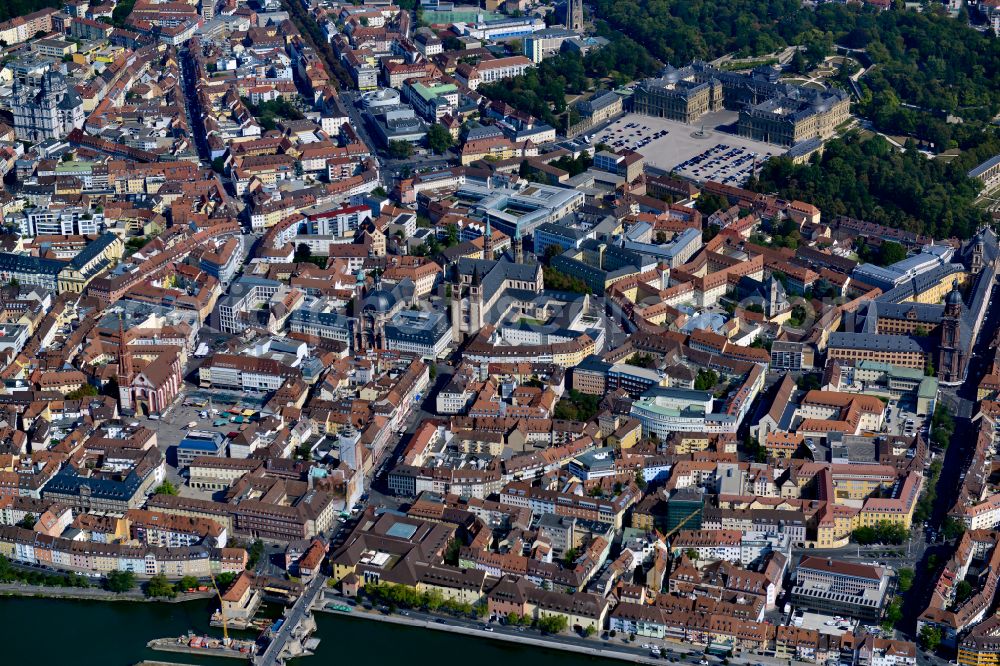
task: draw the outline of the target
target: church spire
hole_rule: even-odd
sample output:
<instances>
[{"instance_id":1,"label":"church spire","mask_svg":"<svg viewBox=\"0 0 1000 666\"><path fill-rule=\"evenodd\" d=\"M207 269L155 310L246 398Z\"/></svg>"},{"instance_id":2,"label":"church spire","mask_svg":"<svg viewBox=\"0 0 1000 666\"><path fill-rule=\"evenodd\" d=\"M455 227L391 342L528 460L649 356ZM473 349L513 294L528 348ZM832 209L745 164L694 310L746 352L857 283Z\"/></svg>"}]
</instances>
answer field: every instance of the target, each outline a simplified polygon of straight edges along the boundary
<instances>
[{"instance_id":1,"label":"church spire","mask_svg":"<svg viewBox=\"0 0 1000 666\"><path fill-rule=\"evenodd\" d=\"M483 259L490 260L494 260L493 241L493 237L491 225L488 217L487 216L484 234Z\"/></svg>"},{"instance_id":2,"label":"church spire","mask_svg":"<svg viewBox=\"0 0 1000 666\"><path fill-rule=\"evenodd\" d=\"M133 373L131 354L128 349L127 344L122 317L119 315L118 346L118 354L119 366L118 370L119 378L119 385L131 384Z\"/></svg>"}]
</instances>

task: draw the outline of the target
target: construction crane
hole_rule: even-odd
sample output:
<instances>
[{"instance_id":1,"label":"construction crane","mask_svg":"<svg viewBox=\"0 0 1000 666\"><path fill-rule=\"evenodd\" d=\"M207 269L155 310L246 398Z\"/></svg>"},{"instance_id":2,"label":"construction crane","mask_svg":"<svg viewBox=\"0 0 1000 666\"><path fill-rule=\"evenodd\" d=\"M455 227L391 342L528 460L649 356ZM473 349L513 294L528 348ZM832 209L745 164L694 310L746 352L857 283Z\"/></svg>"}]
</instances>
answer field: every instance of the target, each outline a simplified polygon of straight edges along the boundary
<instances>
[{"instance_id":1,"label":"construction crane","mask_svg":"<svg viewBox=\"0 0 1000 666\"><path fill-rule=\"evenodd\" d=\"M667 548L668 563L673 561L672 551L668 546L667 541L671 536L677 532L690 520L696 516L701 514L702 510L700 507L679 521L677 525L665 534L660 535L660 539Z\"/></svg>"},{"instance_id":2,"label":"construction crane","mask_svg":"<svg viewBox=\"0 0 1000 666\"><path fill-rule=\"evenodd\" d=\"M661 535L661 537L664 542L675 533L681 529L687 522L702 512L701 508L694 511L681 520L675 527L665 534Z\"/></svg>"},{"instance_id":3,"label":"construction crane","mask_svg":"<svg viewBox=\"0 0 1000 666\"><path fill-rule=\"evenodd\" d=\"M214 576L210 571L209 573L210 579L218 597L220 602L220 607L219 611L222 623L224 638L223 644L227 647L231 644L228 635L228 630L224 607L224 602L220 591L215 580Z\"/></svg>"}]
</instances>

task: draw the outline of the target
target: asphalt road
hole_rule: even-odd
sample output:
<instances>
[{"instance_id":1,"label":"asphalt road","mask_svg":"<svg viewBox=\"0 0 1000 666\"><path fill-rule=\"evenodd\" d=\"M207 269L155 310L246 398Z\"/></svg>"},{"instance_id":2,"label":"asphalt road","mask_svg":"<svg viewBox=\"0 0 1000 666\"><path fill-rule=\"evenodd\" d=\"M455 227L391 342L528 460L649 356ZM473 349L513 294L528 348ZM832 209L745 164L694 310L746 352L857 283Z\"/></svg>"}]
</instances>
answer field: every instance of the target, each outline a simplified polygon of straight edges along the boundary
<instances>
[{"instance_id":1,"label":"asphalt road","mask_svg":"<svg viewBox=\"0 0 1000 666\"><path fill-rule=\"evenodd\" d=\"M585 638L574 633L544 634L535 629L527 628L522 629L484 620L432 614L416 610L403 610L395 613L396 616L403 616L413 624L433 628L437 625L459 626L469 630L481 632L483 637L488 637L492 634L539 639L551 644L554 649L564 645L587 649L597 655L606 650L613 650L647 658L651 655L649 646L656 645L664 652L663 659L688 660L688 663L697 663L705 654L700 647L638 636L635 641L625 642L621 633L613 638L601 631L600 637ZM789 660L754 654L737 655L730 659L731 664L740 664L772 666L789 666ZM354 601L335 594L328 589L323 598L323 603L345 603L356 607ZM709 656L708 662L713 665L721 663L719 659ZM381 617L377 611L364 612L366 616ZM491 627L488 632L483 626Z\"/></svg>"}]
</instances>

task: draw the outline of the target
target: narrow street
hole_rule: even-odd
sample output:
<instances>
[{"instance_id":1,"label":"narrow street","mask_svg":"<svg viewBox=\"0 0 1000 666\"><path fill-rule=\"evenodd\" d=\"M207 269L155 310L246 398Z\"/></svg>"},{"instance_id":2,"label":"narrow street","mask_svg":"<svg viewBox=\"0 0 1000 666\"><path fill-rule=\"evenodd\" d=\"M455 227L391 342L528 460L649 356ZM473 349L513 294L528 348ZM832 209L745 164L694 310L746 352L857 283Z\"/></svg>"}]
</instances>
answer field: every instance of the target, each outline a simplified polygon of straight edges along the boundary
<instances>
[{"instance_id":1,"label":"narrow street","mask_svg":"<svg viewBox=\"0 0 1000 666\"><path fill-rule=\"evenodd\" d=\"M188 125L192 133L199 157L205 165L210 164L211 160L204 124L195 86L196 79L192 56L187 48L183 48L178 53L181 63L181 85L184 91L185 109Z\"/></svg>"},{"instance_id":2,"label":"narrow street","mask_svg":"<svg viewBox=\"0 0 1000 666\"><path fill-rule=\"evenodd\" d=\"M961 484L961 474L969 465L976 441L976 428L970 419L975 413L975 400L978 385L987 369L987 360L992 354L990 347L1000 325L1000 308L994 304L996 287L975 344L973 357L969 364L966 380L958 389L942 389L941 401L955 412L955 429L950 444L944 454L941 473L936 488L936 499L933 512L929 522L931 528L939 532L949 512L956 502ZM903 624L911 638L915 638L917 615L928 605L933 587L931 583L939 568L954 552L955 544L947 542L926 544L922 557L915 561L913 567L917 575L917 582L906 597ZM921 664L938 661L921 650L918 654L918 660Z\"/></svg>"}]
</instances>

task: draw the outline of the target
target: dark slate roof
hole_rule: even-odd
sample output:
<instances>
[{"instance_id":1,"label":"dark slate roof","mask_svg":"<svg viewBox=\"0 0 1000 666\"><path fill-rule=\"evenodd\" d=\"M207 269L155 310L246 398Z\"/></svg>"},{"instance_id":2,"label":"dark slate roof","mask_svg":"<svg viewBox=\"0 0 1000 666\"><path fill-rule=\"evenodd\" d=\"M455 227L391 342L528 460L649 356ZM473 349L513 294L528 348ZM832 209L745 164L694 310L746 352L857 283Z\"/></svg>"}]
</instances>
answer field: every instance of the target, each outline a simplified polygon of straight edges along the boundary
<instances>
[{"instance_id":1,"label":"dark slate roof","mask_svg":"<svg viewBox=\"0 0 1000 666\"><path fill-rule=\"evenodd\" d=\"M0 271L8 272L31 273L57 275L69 263L64 261L10 253L0 253Z\"/></svg>"},{"instance_id":2,"label":"dark slate roof","mask_svg":"<svg viewBox=\"0 0 1000 666\"><path fill-rule=\"evenodd\" d=\"M390 340L434 346L446 333L451 328L446 316L441 312L423 313L425 312L416 313L404 311L395 316L384 328L385 337Z\"/></svg>"},{"instance_id":3,"label":"dark slate roof","mask_svg":"<svg viewBox=\"0 0 1000 666\"><path fill-rule=\"evenodd\" d=\"M930 339L899 335L880 335L868 333L858 333L837 332L830 334L829 347L859 349L888 352L932 352L932 346Z\"/></svg>"},{"instance_id":4,"label":"dark slate roof","mask_svg":"<svg viewBox=\"0 0 1000 666\"><path fill-rule=\"evenodd\" d=\"M67 495L78 495L84 486L90 489L91 496L96 498L117 501L126 501L136 493L143 482L133 469L123 480L118 480L103 478L81 477L73 466L66 465L47 483L43 491L44 495L55 493Z\"/></svg>"}]
</instances>

